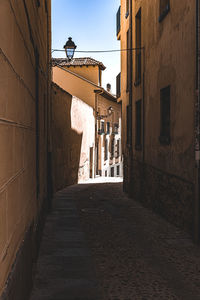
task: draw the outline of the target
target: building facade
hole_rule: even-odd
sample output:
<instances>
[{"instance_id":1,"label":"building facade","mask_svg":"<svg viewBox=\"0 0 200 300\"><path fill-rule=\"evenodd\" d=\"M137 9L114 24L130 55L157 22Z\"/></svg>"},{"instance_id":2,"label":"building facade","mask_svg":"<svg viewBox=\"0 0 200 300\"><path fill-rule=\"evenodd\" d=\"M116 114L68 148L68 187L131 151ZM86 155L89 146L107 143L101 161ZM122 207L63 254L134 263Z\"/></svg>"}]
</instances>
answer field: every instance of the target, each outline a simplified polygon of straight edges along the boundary
<instances>
[{"instance_id":1,"label":"building facade","mask_svg":"<svg viewBox=\"0 0 200 300\"><path fill-rule=\"evenodd\" d=\"M48 203L50 187L47 183L50 172L49 167L50 151L48 138L49 132L49 104L51 75L50 71L51 39L51 7L50 0L23 1L1 0L0 5L0 121L0 222L0 299L11 299L20 300L28 298L32 282L32 266L36 259L41 225L45 209L50 203Z\"/></svg>"},{"instance_id":2,"label":"building facade","mask_svg":"<svg viewBox=\"0 0 200 300\"><path fill-rule=\"evenodd\" d=\"M87 104L82 100L68 93L64 90L60 88L57 84L53 83L52 87L52 157L53 191L55 192L69 185L77 184L79 182L88 180L90 176L90 149L93 149L94 145L95 129L95 120L92 107Z\"/></svg>"},{"instance_id":3,"label":"building facade","mask_svg":"<svg viewBox=\"0 0 200 300\"><path fill-rule=\"evenodd\" d=\"M195 1L186 0L182 1L158 0L148 1L142 0L134 1L122 0L117 22L117 37L120 41L122 49L132 49L123 52L121 58L121 80L117 79L121 85L121 93L117 98L122 101L122 133L124 161L124 173L125 178L124 187L132 196L161 214L174 224L187 230L197 236L199 229L199 197L198 193L199 185L197 160L195 162L195 145L196 131L195 124L199 121L195 117L197 98L197 72L196 68L197 62L197 55L196 48L198 44L196 39L197 29L196 17L198 13Z\"/></svg>"},{"instance_id":4,"label":"building facade","mask_svg":"<svg viewBox=\"0 0 200 300\"><path fill-rule=\"evenodd\" d=\"M96 146L95 153L96 157L95 172L96 176L113 177L123 177L123 170L121 146L121 104L116 102L116 98L108 97L108 95L104 93L99 94L97 90L96 107L97 107L96 122Z\"/></svg>"},{"instance_id":5,"label":"building facade","mask_svg":"<svg viewBox=\"0 0 200 300\"><path fill-rule=\"evenodd\" d=\"M55 58L53 61L53 83L62 90L62 96L64 91L70 95L71 100L68 99L69 109L67 114L71 123L69 130L74 131L81 136L80 147L74 145L74 141L70 144L67 138L67 131L61 132L66 138L66 143L61 143L62 145L66 144L66 149L63 153L69 152L71 146L78 151L78 155L73 156L67 163L63 169L69 170L74 169L71 184L88 180L97 176L119 176L122 170L120 129L121 107L116 101L116 97L102 87L101 84L102 72L105 68L103 64L91 58L75 58L70 61L65 59ZM57 126L62 130L62 126L57 123L62 119L59 114L63 115L63 112L66 111L66 107L62 106L62 99L59 100L57 94L53 93L52 100L53 113L55 121L55 135ZM118 147L118 157L111 158L110 152L111 138L113 139L114 148ZM102 122L105 124L110 123L110 131L106 134L102 130ZM119 127L115 135L115 140L113 137L112 128L114 128L114 124ZM52 152L57 156L52 160L56 161L60 151L58 146L57 150ZM54 177L59 187L58 172ZM52 139L59 142L61 140L53 135ZM60 112L56 108L55 103L60 105ZM111 114L107 116L109 108L112 108ZM108 159L104 154L106 146ZM69 184L69 180L65 180L65 184ZM106 138L107 142L104 143L103 137ZM53 143L54 149L58 143ZM64 161L61 156L59 160ZM78 160L78 170L76 167ZM66 160L67 155L64 156Z\"/></svg>"}]
</instances>

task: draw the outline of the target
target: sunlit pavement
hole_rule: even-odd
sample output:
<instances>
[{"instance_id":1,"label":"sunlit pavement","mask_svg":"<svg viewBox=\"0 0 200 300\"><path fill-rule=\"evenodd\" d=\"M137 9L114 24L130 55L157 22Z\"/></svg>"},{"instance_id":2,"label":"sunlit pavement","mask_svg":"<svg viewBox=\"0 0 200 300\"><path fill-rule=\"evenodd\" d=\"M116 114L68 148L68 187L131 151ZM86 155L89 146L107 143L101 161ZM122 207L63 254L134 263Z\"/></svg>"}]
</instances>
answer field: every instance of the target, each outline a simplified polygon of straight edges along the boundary
<instances>
[{"instance_id":1,"label":"sunlit pavement","mask_svg":"<svg viewBox=\"0 0 200 300\"><path fill-rule=\"evenodd\" d=\"M100 176L93 179L90 179L86 181L80 181L79 184L85 184L100 183L114 183L123 182L123 178L121 177L102 177Z\"/></svg>"},{"instance_id":2,"label":"sunlit pavement","mask_svg":"<svg viewBox=\"0 0 200 300\"><path fill-rule=\"evenodd\" d=\"M96 180L93 184L81 184L67 188L56 195L55 199L56 203L53 211L47 219L38 263L34 289L31 300L61 300L65 299L76 300L131 300L168 299L192 300L200 299L200 248L192 243L190 236L171 225L160 217L133 200L128 198L122 191L122 183L100 183Z\"/></svg>"}]
</instances>

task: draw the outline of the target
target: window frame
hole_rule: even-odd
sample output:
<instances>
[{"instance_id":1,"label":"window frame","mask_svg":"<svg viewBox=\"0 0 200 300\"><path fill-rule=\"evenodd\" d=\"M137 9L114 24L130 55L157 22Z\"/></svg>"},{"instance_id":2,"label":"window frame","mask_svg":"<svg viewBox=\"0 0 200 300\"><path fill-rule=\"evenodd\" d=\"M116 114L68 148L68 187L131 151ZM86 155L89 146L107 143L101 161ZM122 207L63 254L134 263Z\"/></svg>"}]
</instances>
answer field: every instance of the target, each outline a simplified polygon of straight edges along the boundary
<instances>
[{"instance_id":1,"label":"window frame","mask_svg":"<svg viewBox=\"0 0 200 300\"><path fill-rule=\"evenodd\" d=\"M126 92L128 93L130 90L130 83L131 85L130 78L131 67L130 64L130 57L131 53L129 52L132 50L127 50L126 53L127 51L126 56L126 66L127 70L126 75L127 76L126 81ZM126 37L127 49L130 49L131 48L130 43L130 29L128 29L126 35Z\"/></svg>"},{"instance_id":2,"label":"window frame","mask_svg":"<svg viewBox=\"0 0 200 300\"><path fill-rule=\"evenodd\" d=\"M140 99L135 102L135 124L136 128L135 133L135 149L139 151L142 150L142 100Z\"/></svg>"},{"instance_id":3,"label":"window frame","mask_svg":"<svg viewBox=\"0 0 200 300\"><path fill-rule=\"evenodd\" d=\"M142 12L141 7L140 7L135 17L135 43L137 50L136 48L135 55L135 81L134 85L137 86L141 84L142 76L142 53L141 49L142 43Z\"/></svg>"},{"instance_id":4,"label":"window frame","mask_svg":"<svg viewBox=\"0 0 200 300\"><path fill-rule=\"evenodd\" d=\"M108 139L105 139L104 152L104 161L107 161L108 159Z\"/></svg>"},{"instance_id":5,"label":"window frame","mask_svg":"<svg viewBox=\"0 0 200 300\"><path fill-rule=\"evenodd\" d=\"M161 145L170 145L171 141L171 86L169 85L160 90L160 132L159 141Z\"/></svg>"}]
</instances>

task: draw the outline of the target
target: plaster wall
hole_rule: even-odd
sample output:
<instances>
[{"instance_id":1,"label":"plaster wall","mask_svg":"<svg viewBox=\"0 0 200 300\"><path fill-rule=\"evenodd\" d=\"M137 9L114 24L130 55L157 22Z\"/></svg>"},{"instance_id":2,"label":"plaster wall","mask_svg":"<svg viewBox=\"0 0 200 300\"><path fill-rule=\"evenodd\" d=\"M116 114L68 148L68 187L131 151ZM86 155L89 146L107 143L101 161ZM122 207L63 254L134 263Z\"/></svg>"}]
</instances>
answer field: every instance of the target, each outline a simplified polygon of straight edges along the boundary
<instances>
[{"instance_id":1,"label":"plaster wall","mask_svg":"<svg viewBox=\"0 0 200 300\"><path fill-rule=\"evenodd\" d=\"M133 121L135 117L135 101L143 98L144 104L144 157L145 163L158 168L168 173L178 176L187 181L194 182L194 114L195 92L195 72L196 68L195 43L195 1L184 0L180 2L176 1L170 1L170 11L163 20L159 23L159 0L150 1L136 0L133 6L133 47L135 47L135 17L140 7L142 16L142 46L146 48L142 55L142 73L144 73L145 78L138 87L133 88ZM170 117L171 133L171 142L169 146L160 144L159 140L160 130L160 90L170 84L171 89L171 113ZM142 151L134 151L134 155L138 160L142 160ZM133 146L135 143L135 130L133 130ZM133 73L135 69L135 59L133 59ZM143 87L144 89L144 100L143 97ZM132 126L135 127L135 121Z\"/></svg>"},{"instance_id":2,"label":"plaster wall","mask_svg":"<svg viewBox=\"0 0 200 300\"><path fill-rule=\"evenodd\" d=\"M4 290L7 294L6 299L10 299L7 285L10 281L8 279L16 259L16 256L31 225L34 223L36 229L38 222L38 218L45 199L47 196L47 184L46 180L47 172L47 119L50 75L49 71L50 51L50 26L51 8L50 1L46 1L46 8L43 0L38 8L35 1L24 1L2 0L0 6L0 128L0 231L0 298ZM16 282L21 286L25 273L21 270L18 275ZM22 298L23 291L29 287L24 286L22 290L18 289L21 296L16 291L15 299ZM36 73L38 73L38 87L36 96ZM36 132L40 133L37 138L39 148L36 147ZM36 50L37 48L39 61L36 66ZM31 270L25 274L31 278ZM38 118L36 118L36 102L38 111ZM38 126L38 130L36 130L36 119ZM8 286L12 289L12 283ZM36 156L38 161L36 164Z\"/></svg>"},{"instance_id":3,"label":"plaster wall","mask_svg":"<svg viewBox=\"0 0 200 300\"><path fill-rule=\"evenodd\" d=\"M99 66L64 66L65 69L72 71L72 72L77 74L83 77L96 84L97 85L101 85L101 83L99 81ZM102 72L101 69L100 72Z\"/></svg>"},{"instance_id":4,"label":"plaster wall","mask_svg":"<svg viewBox=\"0 0 200 300\"><path fill-rule=\"evenodd\" d=\"M71 73L64 69L59 67L53 67L53 82L57 84L59 86L64 90L78 98L83 100L85 103L94 108L95 106L95 97L94 90L100 87L98 87L98 86L79 77L73 74L75 74L76 73Z\"/></svg>"},{"instance_id":5,"label":"plaster wall","mask_svg":"<svg viewBox=\"0 0 200 300\"><path fill-rule=\"evenodd\" d=\"M160 7L160 0L147 1L141 0L134 0L132 12L133 27L133 43L132 48L136 48L136 15L141 8L141 46L145 48L141 52L142 61L141 72L141 80L139 84L135 82L136 70L136 52L133 52L133 80L132 85L133 89L132 120L133 127L132 134L132 148L127 148L123 137L123 143L125 166L124 170L126 174L124 184L132 196L154 209L176 225L183 227L192 233L194 218L194 192L195 170L194 147L194 120L196 69L196 50L195 35L196 31L195 20L196 10L194 1L185 0L181 1L170 1L170 10L159 23ZM160 90L170 85L170 134L171 140L169 145L161 144L159 140L161 119L160 118ZM136 124L136 104L138 100L142 100L142 143L141 148L135 148ZM122 19L121 40L125 40L126 34L123 25L126 21L123 10L126 0L121 1L122 9ZM126 59L125 54L121 54L122 74L126 68ZM127 99L122 96L122 108L127 103ZM123 136L126 135L125 124L122 130ZM122 119L125 119L125 110L122 109Z\"/></svg>"},{"instance_id":6,"label":"plaster wall","mask_svg":"<svg viewBox=\"0 0 200 300\"><path fill-rule=\"evenodd\" d=\"M89 179L90 165L90 147L94 147L95 129L95 124L93 112L93 109L83 101L71 95L55 84L52 84L52 127L53 167L53 180L54 192L67 186Z\"/></svg>"},{"instance_id":7,"label":"plaster wall","mask_svg":"<svg viewBox=\"0 0 200 300\"><path fill-rule=\"evenodd\" d=\"M122 129L121 127L122 133L122 150L124 154L126 150L126 141L127 143L126 136L126 127L127 121L126 108L129 103L129 93L127 90L127 66L126 62L127 58L127 52L122 50L121 55L121 95L118 99L118 101L122 101ZM120 42L120 48L123 49L127 49L127 32L129 28L129 14L126 18L126 1L121 1L121 27L120 31L117 36L117 38Z\"/></svg>"}]
</instances>

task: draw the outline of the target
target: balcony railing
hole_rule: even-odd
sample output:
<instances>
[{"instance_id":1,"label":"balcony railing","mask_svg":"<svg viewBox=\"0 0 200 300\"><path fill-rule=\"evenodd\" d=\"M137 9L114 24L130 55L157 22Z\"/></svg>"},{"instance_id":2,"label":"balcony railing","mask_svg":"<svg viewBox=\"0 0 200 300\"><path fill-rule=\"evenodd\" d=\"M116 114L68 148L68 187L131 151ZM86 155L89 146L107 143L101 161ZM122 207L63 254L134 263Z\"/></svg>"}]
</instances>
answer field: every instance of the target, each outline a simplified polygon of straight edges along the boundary
<instances>
[{"instance_id":1,"label":"balcony railing","mask_svg":"<svg viewBox=\"0 0 200 300\"><path fill-rule=\"evenodd\" d=\"M119 73L116 78L116 95L118 99L121 95L121 73Z\"/></svg>"},{"instance_id":2,"label":"balcony railing","mask_svg":"<svg viewBox=\"0 0 200 300\"><path fill-rule=\"evenodd\" d=\"M116 20L117 18L116 23L116 33L118 36L119 31L120 33L121 23L121 6L120 6L117 13Z\"/></svg>"}]
</instances>

